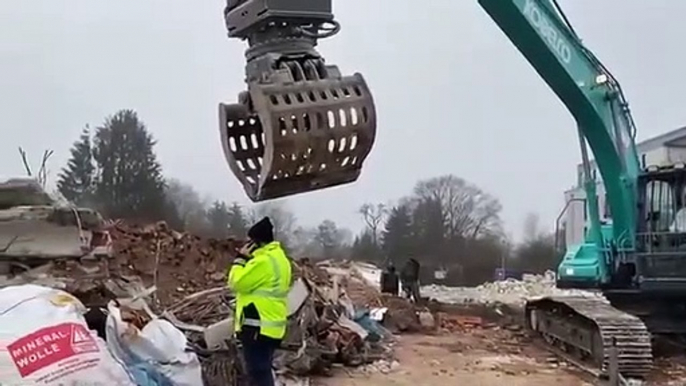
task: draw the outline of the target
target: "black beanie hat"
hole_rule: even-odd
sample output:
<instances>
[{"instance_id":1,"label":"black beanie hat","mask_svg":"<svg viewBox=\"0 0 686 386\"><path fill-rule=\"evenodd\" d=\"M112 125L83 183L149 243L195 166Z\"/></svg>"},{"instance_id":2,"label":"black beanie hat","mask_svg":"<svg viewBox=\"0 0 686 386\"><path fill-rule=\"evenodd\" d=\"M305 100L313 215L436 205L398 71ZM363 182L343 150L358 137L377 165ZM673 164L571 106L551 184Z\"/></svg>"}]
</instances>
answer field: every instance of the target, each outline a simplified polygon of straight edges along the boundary
<instances>
[{"instance_id":1,"label":"black beanie hat","mask_svg":"<svg viewBox=\"0 0 686 386\"><path fill-rule=\"evenodd\" d=\"M274 241L273 226L269 218L270 217L265 217L250 228L247 233L249 238L258 243L269 243Z\"/></svg>"}]
</instances>

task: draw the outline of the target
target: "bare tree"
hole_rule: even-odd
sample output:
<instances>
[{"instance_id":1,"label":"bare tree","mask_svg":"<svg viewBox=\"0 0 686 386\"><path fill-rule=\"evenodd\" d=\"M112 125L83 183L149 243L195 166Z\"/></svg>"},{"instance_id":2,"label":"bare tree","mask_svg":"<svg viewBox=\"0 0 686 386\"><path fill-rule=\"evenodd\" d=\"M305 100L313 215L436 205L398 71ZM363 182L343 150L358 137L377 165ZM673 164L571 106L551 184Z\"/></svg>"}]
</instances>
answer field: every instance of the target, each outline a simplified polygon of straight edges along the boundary
<instances>
[{"instance_id":1,"label":"bare tree","mask_svg":"<svg viewBox=\"0 0 686 386\"><path fill-rule=\"evenodd\" d=\"M322 250L324 258L333 258L335 254L340 247L339 231L335 222L327 219L322 222L317 228L317 232L315 236L315 239L320 246Z\"/></svg>"},{"instance_id":2,"label":"bare tree","mask_svg":"<svg viewBox=\"0 0 686 386\"><path fill-rule=\"evenodd\" d=\"M540 238L541 237L540 226L540 218L538 214L534 213L528 213L524 219L523 230L524 242L531 242Z\"/></svg>"},{"instance_id":3,"label":"bare tree","mask_svg":"<svg viewBox=\"0 0 686 386\"><path fill-rule=\"evenodd\" d=\"M54 153L52 150L45 150L42 156L39 169L35 177L40 185L44 188L46 187L48 174L47 163L49 159ZM34 177L32 171L27 155L25 151L22 147L18 148L21 158L22 162L26 172L29 177Z\"/></svg>"},{"instance_id":4,"label":"bare tree","mask_svg":"<svg viewBox=\"0 0 686 386\"><path fill-rule=\"evenodd\" d=\"M498 235L502 233L500 214L502 207L498 200L479 188L454 175L446 175L418 182L414 190L415 198L421 200L433 200L440 203L445 221L447 237L461 237L467 239L479 238L489 235Z\"/></svg>"},{"instance_id":5,"label":"bare tree","mask_svg":"<svg viewBox=\"0 0 686 386\"><path fill-rule=\"evenodd\" d=\"M540 233L536 238L528 242L523 243L518 246L515 252L515 262L520 270L528 272L542 273L548 270L554 270L559 262L561 256L556 252L554 242L554 234Z\"/></svg>"},{"instance_id":6,"label":"bare tree","mask_svg":"<svg viewBox=\"0 0 686 386\"><path fill-rule=\"evenodd\" d=\"M317 230L316 228L307 228L298 226L293 232L290 242L291 242L290 249L292 256L303 257L316 257L322 255L321 247L316 240Z\"/></svg>"},{"instance_id":7,"label":"bare tree","mask_svg":"<svg viewBox=\"0 0 686 386\"><path fill-rule=\"evenodd\" d=\"M374 205L370 203L365 203L360 207L358 211L362 216L367 228L372 236L372 241L373 245L377 246L379 245L378 241L380 232L381 231L380 227L388 212L387 206L381 203Z\"/></svg>"},{"instance_id":8,"label":"bare tree","mask_svg":"<svg viewBox=\"0 0 686 386\"><path fill-rule=\"evenodd\" d=\"M289 244L293 237L296 229L296 216L288 208L285 201L269 201L255 206L249 210L247 215L250 225L255 223L264 217L269 217L274 225L274 232L276 237L285 244Z\"/></svg>"},{"instance_id":9,"label":"bare tree","mask_svg":"<svg viewBox=\"0 0 686 386\"><path fill-rule=\"evenodd\" d=\"M179 217L182 221L185 229L193 232L202 233L209 231L209 225L206 213L207 209L210 205L210 200L206 197L202 197L190 184L184 183L176 179L171 179L167 181L166 193L167 198L175 207Z\"/></svg>"},{"instance_id":10,"label":"bare tree","mask_svg":"<svg viewBox=\"0 0 686 386\"><path fill-rule=\"evenodd\" d=\"M350 254L350 249L353 237L352 232L348 229L338 227L332 220L325 220L316 227L297 227L294 231L290 240L289 250L294 257L323 258L348 258Z\"/></svg>"}]
</instances>

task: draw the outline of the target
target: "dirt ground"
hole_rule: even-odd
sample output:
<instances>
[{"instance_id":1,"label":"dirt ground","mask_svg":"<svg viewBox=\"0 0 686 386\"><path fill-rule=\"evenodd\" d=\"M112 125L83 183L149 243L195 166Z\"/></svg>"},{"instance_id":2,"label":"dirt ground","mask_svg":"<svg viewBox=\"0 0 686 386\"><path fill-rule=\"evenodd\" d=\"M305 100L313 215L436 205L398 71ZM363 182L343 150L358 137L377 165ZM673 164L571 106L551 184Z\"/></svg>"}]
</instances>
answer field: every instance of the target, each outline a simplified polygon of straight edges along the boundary
<instances>
[{"instance_id":1,"label":"dirt ground","mask_svg":"<svg viewBox=\"0 0 686 386\"><path fill-rule=\"evenodd\" d=\"M332 377L314 380L313 386L455 386L459 385L480 386L564 386L587 386L603 384L530 342L521 334L497 328L490 328L464 332L444 332L439 334L425 335L416 334L399 336L395 346L395 363L384 366L375 365L358 369L338 369ZM656 369L644 386L686 386L686 358L681 357L656 358Z\"/></svg>"},{"instance_id":2,"label":"dirt ground","mask_svg":"<svg viewBox=\"0 0 686 386\"><path fill-rule=\"evenodd\" d=\"M521 338L514 333L496 328L462 332L445 332L434 335L404 335L399 337L395 348L396 362L381 371L377 368L349 370L339 369L334 377L316 380L315 386L391 386L439 386L444 385L501 386L505 383L509 386L581 386L592 385L571 367L557 361L554 357L532 345L522 345Z\"/></svg>"}]
</instances>

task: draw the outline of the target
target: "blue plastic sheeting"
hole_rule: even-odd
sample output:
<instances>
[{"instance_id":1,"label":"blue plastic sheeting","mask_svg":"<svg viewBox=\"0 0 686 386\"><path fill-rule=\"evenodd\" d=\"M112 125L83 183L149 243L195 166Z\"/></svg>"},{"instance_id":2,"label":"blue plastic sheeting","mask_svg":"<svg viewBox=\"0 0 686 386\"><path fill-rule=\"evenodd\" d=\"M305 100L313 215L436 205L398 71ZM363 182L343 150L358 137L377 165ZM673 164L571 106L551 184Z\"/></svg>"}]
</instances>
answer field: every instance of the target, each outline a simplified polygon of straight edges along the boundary
<instances>
[{"instance_id":1,"label":"blue plastic sheeting","mask_svg":"<svg viewBox=\"0 0 686 386\"><path fill-rule=\"evenodd\" d=\"M356 311L355 315L353 320L368 332L367 340L371 342L377 342L379 341L388 334L387 330L377 322L371 318L369 310L361 309Z\"/></svg>"}]
</instances>

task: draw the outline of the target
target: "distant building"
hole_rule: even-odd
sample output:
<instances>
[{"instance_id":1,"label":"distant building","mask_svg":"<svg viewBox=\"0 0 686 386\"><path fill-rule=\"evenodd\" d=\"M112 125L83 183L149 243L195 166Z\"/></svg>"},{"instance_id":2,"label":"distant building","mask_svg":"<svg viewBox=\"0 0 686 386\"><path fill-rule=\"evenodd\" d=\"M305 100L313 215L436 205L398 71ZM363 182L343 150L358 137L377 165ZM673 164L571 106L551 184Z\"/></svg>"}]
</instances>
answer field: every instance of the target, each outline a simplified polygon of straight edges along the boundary
<instances>
[{"instance_id":1,"label":"distant building","mask_svg":"<svg viewBox=\"0 0 686 386\"><path fill-rule=\"evenodd\" d=\"M640 165L644 169L651 166L665 166L677 163L686 163L686 126L678 129L641 142L637 144L637 149ZM567 246L582 243L587 224L586 196L583 187L584 176L583 171L583 164L578 164L577 169L577 178L576 185L564 193L565 203L569 202L569 206L563 218L562 224L565 228L565 242ZM599 173L595 162L591 161L591 172L598 182L597 190L601 220L609 218L609 209L606 202L605 191L600 179Z\"/></svg>"}]
</instances>

